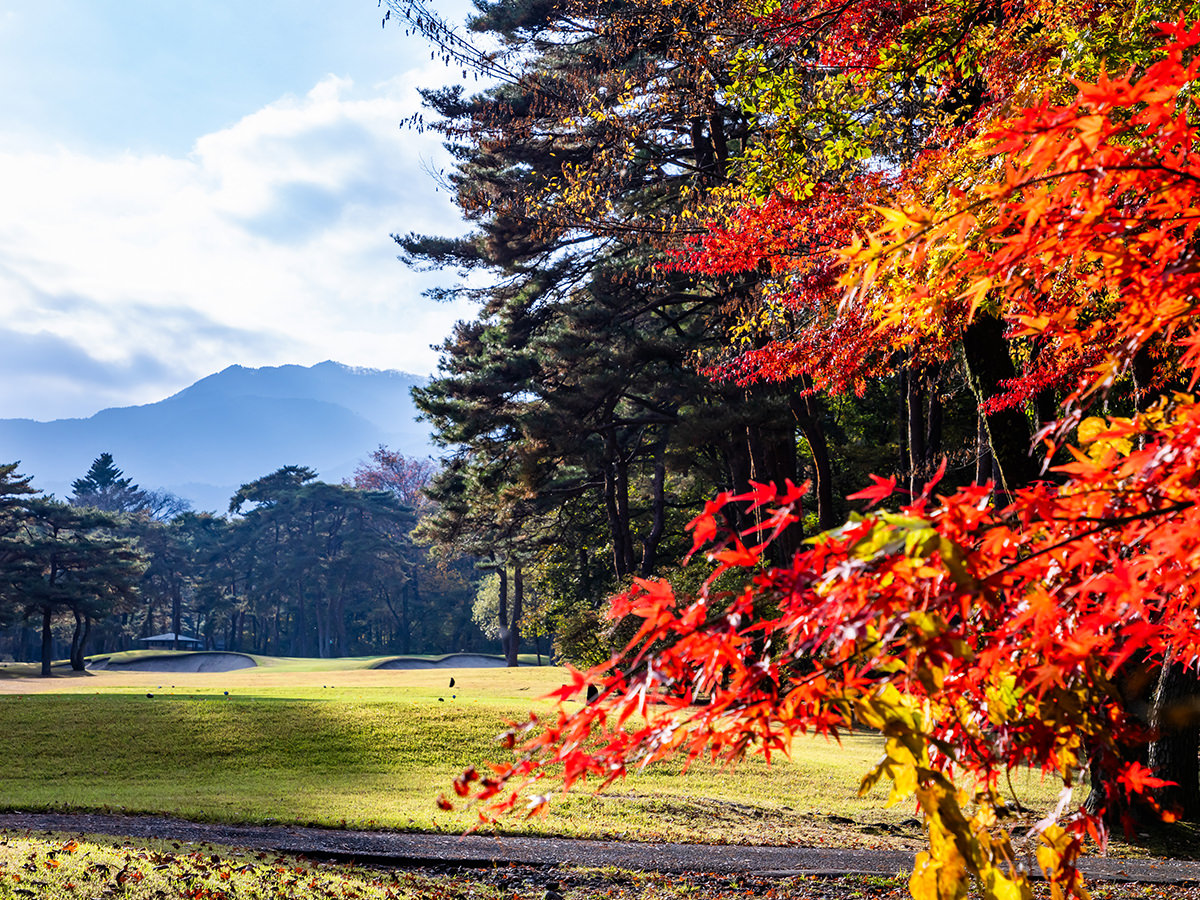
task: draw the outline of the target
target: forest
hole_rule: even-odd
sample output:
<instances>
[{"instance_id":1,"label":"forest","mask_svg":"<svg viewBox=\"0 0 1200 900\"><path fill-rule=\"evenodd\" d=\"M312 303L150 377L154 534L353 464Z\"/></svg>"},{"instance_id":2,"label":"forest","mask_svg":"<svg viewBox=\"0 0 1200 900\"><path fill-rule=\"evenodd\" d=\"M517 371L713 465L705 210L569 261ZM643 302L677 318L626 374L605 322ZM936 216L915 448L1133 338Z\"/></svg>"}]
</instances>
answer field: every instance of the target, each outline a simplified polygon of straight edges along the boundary
<instances>
[{"instance_id":1,"label":"forest","mask_svg":"<svg viewBox=\"0 0 1200 900\"><path fill-rule=\"evenodd\" d=\"M86 655L148 647L138 640L168 632L201 641L200 648L289 656L329 657L494 650L474 620L477 575L472 560L440 561L410 537L425 507L419 491L435 467L380 446L357 470L351 484L327 484L308 468L288 465L242 486L231 499L227 516L192 512L187 501L163 491L143 490L117 467L111 454L101 453L65 502L38 495L32 477L18 473L18 464L0 465L0 651L16 660L40 660L46 675L53 659L69 659L72 668L83 671Z\"/></svg>"},{"instance_id":2,"label":"forest","mask_svg":"<svg viewBox=\"0 0 1200 900\"><path fill-rule=\"evenodd\" d=\"M659 758L784 753L792 735L872 726L887 736L887 753L862 787L889 783L895 801L915 796L930 841L909 884L916 897L1032 897L1003 818L1011 813L1001 787L1012 770L1030 766L1064 779L1063 800L1031 833L1038 865L1060 895L1087 896L1075 864L1086 846L1105 847L1109 827L1132 834L1156 822L1199 818L1200 509L1196 230L1200 215L1196 85L1200 11L1184 3L1036 0L626 0L490 0L461 29L422 0L388 0L385 20L424 34L461 84L425 91L426 110L409 124L442 133L456 163L442 178L473 230L467 237L396 234L403 258L413 265L470 274L432 293L474 297L480 311L445 340L439 374L415 396L448 455L427 491L437 504L422 529L429 539L497 566L501 610L533 586L561 607L572 659L596 664L563 688L558 721L533 720L508 732L514 759L488 774L465 770L454 790L494 812L543 808L559 794L550 776L602 785Z\"/></svg>"}]
</instances>

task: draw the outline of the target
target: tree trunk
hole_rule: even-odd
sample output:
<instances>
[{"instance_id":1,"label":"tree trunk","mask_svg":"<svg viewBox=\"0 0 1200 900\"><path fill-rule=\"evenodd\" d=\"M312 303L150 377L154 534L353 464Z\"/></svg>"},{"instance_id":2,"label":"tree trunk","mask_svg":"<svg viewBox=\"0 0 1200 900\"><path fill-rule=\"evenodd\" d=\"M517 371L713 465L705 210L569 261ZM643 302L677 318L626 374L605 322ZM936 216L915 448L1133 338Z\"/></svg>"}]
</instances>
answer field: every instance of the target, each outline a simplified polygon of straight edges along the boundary
<instances>
[{"instance_id":1,"label":"tree trunk","mask_svg":"<svg viewBox=\"0 0 1200 900\"><path fill-rule=\"evenodd\" d=\"M297 604L296 619L293 632L295 636L293 640L294 651L292 655L299 656L312 656L309 619L310 615L303 591L297 595Z\"/></svg>"},{"instance_id":2,"label":"tree trunk","mask_svg":"<svg viewBox=\"0 0 1200 900\"><path fill-rule=\"evenodd\" d=\"M934 475L938 467L939 460L943 458L943 441L944 407L938 387L939 370L935 369L931 374L927 390L927 405L925 419L926 428L924 441L925 451L924 463L926 482Z\"/></svg>"},{"instance_id":3,"label":"tree trunk","mask_svg":"<svg viewBox=\"0 0 1200 900\"><path fill-rule=\"evenodd\" d=\"M909 489L913 497L920 495L936 473L938 461L942 454L942 442L944 411L938 391L939 367L933 366L921 371L908 369L902 382L906 392L904 397L905 423L904 441L907 446L907 467L909 474Z\"/></svg>"},{"instance_id":4,"label":"tree trunk","mask_svg":"<svg viewBox=\"0 0 1200 900\"><path fill-rule=\"evenodd\" d=\"M512 638L516 623L514 616L510 626L510 621L508 601L508 574L506 565L501 565L498 570L499 578L499 593L498 616L501 645L507 667L517 667L515 645ZM514 612L518 612L514 603Z\"/></svg>"},{"instance_id":5,"label":"tree trunk","mask_svg":"<svg viewBox=\"0 0 1200 900\"><path fill-rule=\"evenodd\" d=\"M1032 434L1029 422L1019 408L1012 407L990 414L984 413L984 404L1003 390L1000 383L1016 377L1016 370L1011 360L1002 322L994 317L980 315L968 326L963 335L963 347L970 384L983 418L992 459L999 476L999 489L1007 495L1039 478L1040 468L1031 454Z\"/></svg>"},{"instance_id":6,"label":"tree trunk","mask_svg":"<svg viewBox=\"0 0 1200 900\"><path fill-rule=\"evenodd\" d=\"M921 375L917 372L909 370L905 382L906 386L905 407L906 413L905 422L908 452L907 467L909 478L909 491L914 498L922 492L927 476L925 469L927 450L925 442L926 433L924 384Z\"/></svg>"},{"instance_id":7,"label":"tree trunk","mask_svg":"<svg viewBox=\"0 0 1200 900\"><path fill-rule=\"evenodd\" d=\"M727 487L735 493L742 493L747 491L753 476L753 460L750 453L749 426L743 425L732 430L725 447L725 461L729 481ZM752 526L754 522L745 512L744 507L740 504L726 507L723 513L732 516L735 527L740 531Z\"/></svg>"},{"instance_id":8,"label":"tree trunk","mask_svg":"<svg viewBox=\"0 0 1200 900\"><path fill-rule=\"evenodd\" d=\"M1088 752L1090 792L1083 805L1085 811L1093 815L1103 813L1104 821L1112 828L1137 827L1148 810L1129 804L1123 786L1108 779L1101 759L1096 752ZM1152 706L1158 675L1147 663L1143 654L1138 654L1119 670L1114 680L1123 706L1138 723L1148 728L1152 717ZM1117 747L1116 758L1108 758L1110 772L1119 764L1135 762L1145 765L1148 761L1146 742L1136 742ZM1114 751L1104 750L1107 755Z\"/></svg>"},{"instance_id":9,"label":"tree trunk","mask_svg":"<svg viewBox=\"0 0 1200 900\"><path fill-rule=\"evenodd\" d=\"M897 468L899 472L906 472L910 464L910 455L908 447L908 419L909 381L908 360L907 353L899 356L897 401L898 405L898 443L899 457L897 461Z\"/></svg>"},{"instance_id":10,"label":"tree trunk","mask_svg":"<svg viewBox=\"0 0 1200 900\"><path fill-rule=\"evenodd\" d=\"M37 632L35 628L22 623L19 629L17 644L14 650L14 660L23 662L35 660L35 648L37 644Z\"/></svg>"},{"instance_id":11,"label":"tree trunk","mask_svg":"<svg viewBox=\"0 0 1200 900\"><path fill-rule=\"evenodd\" d=\"M980 485L985 484L992 479L993 464L985 416L981 410L977 410L976 464L976 468L974 480L975 484Z\"/></svg>"},{"instance_id":12,"label":"tree trunk","mask_svg":"<svg viewBox=\"0 0 1200 900\"><path fill-rule=\"evenodd\" d=\"M407 654L411 652L411 630L409 626L408 618L410 583L411 579L405 581L400 590L399 604L400 608L398 613L393 607L389 591L383 588L383 596L396 621L397 627L397 636L396 645L400 653Z\"/></svg>"},{"instance_id":13,"label":"tree trunk","mask_svg":"<svg viewBox=\"0 0 1200 900\"><path fill-rule=\"evenodd\" d=\"M230 650L236 652L241 650L244 630L245 618L245 611L235 609L231 615L228 646Z\"/></svg>"},{"instance_id":14,"label":"tree trunk","mask_svg":"<svg viewBox=\"0 0 1200 900\"><path fill-rule=\"evenodd\" d=\"M580 546L577 552L578 578L576 582L576 599L582 607L589 598L587 586L589 582L588 573L590 558L586 546Z\"/></svg>"},{"instance_id":15,"label":"tree trunk","mask_svg":"<svg viewBox=\"0 0 1200 900\"><path fill-rule=\"evenodd\" d=\"M172 649L176 650L180 650L179 637L181 629L182 597L182 587L179 581L176 579L172 581L171 593L172 605L172 631L175 636Z\"/></svg>"},{"instance_id":16,"label":"tree trunk","mask_svg":"<svg viewBox=\"0 0 1200 900\"><path fill-rule=\"evenodd\" d=\"M652 486L653 517L651 529L643 540L643 550L639 573L643 577L649 577L654 571L657 561L657 549L665 528L666 506L665 489L665 452L668 438L664 435L655 446L654 467Z\"/></svg>"},{"instance_id":17,"label":"tree trunk","mask_svg":"<svg viewBox=\"0 0 1200 900\"><path fill-rule=\"evenodd\" d=\"M79 644L78 663L77 671L84 671L86 650L91 632L92 622L90 616L85 615L83 631Z\"/></svg>"},{"instance_id":18,"label":"tree trunk","mask_svg":"<svg viewBox=\"0 0 1200 900\"><path fill-rule=\"evenodd\" d=\"M706 133L705 126L709 124L702 116L693 116L691 120L691 139L694 157L696 161L700 185L707 187L714 183L716 179L715 151L712 142Z\"/></svg>"},{"instance_id":19,"label":"tree trunk","mask_svg":"<svg viewBox=\"0 0 1200 900\"><path fill-rule=\"evenodd\" d=\"M41 658L41 677L50 677L53 652L53 637L51 627L51 613L48 608L43 610L42 623Z\"/></svg>"},{"instance_id":20,"label":"tree trunk","mask_svg":"<svg viewBox=\"0 0 1200 900\"><path fill-rule=\"evenodd\" d=\"M604 490L605 508L609 524L613 551L614 571L617 578L622 579L631 573L632 564L626 548L629 543L628 536L628 521L621 516L619 464L615 438L611 433L605 433L606 458L604 468ZM624 499L627 511L627 494Z\"/></svg>"},{"instance_id":21,"label":"tree trunk","mask_svg":"<svg viewBox=\"0 0 1200 900\"><path fill-rule=\"evenodd\" d=\"M418 576L415 565L402 590L401 599L402 645L404 653L410 653L412 641L411 634L411 610L412 606L420 603ZM414 603L410 606L410 595Z\"/></svg>"},{"instance_id":22,"label":"tree trunk","mask_svg":"<svg viewBox=\"0 0 1200 900\"><path fill-rule=\"evenodd\" d=\"M401 587L399 600L400 608L398 612L392 598L391 593L384 584L379 587L379 595L384 601L396 624L396 630L393 645L402 656L410 653L410 633L407 620L408 610L408 595L410 588L410 580L406 580Z\"/></svg>"},{"instance_id":23,"label":"tree trunk","mask_svg":"<svg viewBox=\"0 0 1200 900\"><path fill-rule=\"evenodd\" d=\"M1182 663L1176 662L1161 668L1154 696L1151 723L1156 736L1149 746L1148 765L1158 777L1174 782L1173 786L1161 789L1156 795L1164 809L1172 810L1188 821L1195 821L1200 814L1200 697L1200 684L1195 673Z\"/></svg>"},{"instance_id":24,"label":"tree trunk","mask_svg":"<svg viewBox=\"0 0 1200 900\"><path fill-rule=\"evenodd\" d=\"M317 632L316 638L317 642L316 653L317 658L327 658L327 648L329 644L329 625L327 611L324 604L319 600L314 600L312 613L316 624Z\"/></svg>"},{"instance_id":25,"label":"tree trunk","mask_svg":"<svg viewBox=\"0 0 1200 900\"><path fill-rule=\"evenodd\" d=\"M90 634L91 622L90 617L81 615L78 611L74 611L75 626L72 637L70 656L70 662L72 670L78 672L85 671L84 649Z\"/></svg>"},{"instance_id":26,"label":"tree trunk","mask_svg":"<svg viewBox=\"0 0 1200 900\"><path fill-rule=\"evenodd\" d=\"M520 561L514 564L513 595L508 643L506 647L506 662L508 667L519 667L518 657L520 640L520 629L523 610L523 570Z\"/></svg>"},{"instance_id":27,"label":"tree trunk","mask_svg":"<svg viewBox=\"0 0 1200 900\"><path fill-rule=\"evenodd\" d=\"M822 532L833 528L837 525L833 505L833 475L828 446L822 423L823 413L819 399L811 394L800 395L794 391L790 399L790 407L797 426L808 445L812 458L818 527Z\"/></svg>"},{"instance_id":28,"label":"tree trunk","mask_svg":"<svg viewBox=\"0 0 1200 900\"><path fill-rule=\"evenodd\" d=\"M620 540L624 574L628 575L634 572L635 565L629 502L629 483L628 462L620 455L618 446L616 461L615 495L619 529L613 540Z\"/></svg>"},{"instance_id":29,"label":"tree trunk","mask_svg":"<svg viewBox=\"0 0 1200 900\"><path fill-rule=\"evenodd\" d=\"M76 610L72 610L74 621L74 626L68 656L69 663L73 671L83 671L82 663L76 668L76 661L79 656L80 639L82 634L83 618L81 614Z\"/></svg>"},{"instance_id":30,"label":"tree trunk","mask_svg":"<svg viewBox=\"0 0 1200 900\"><path fill-rule=\"evenodd\" d=\"M345 586L341 585L337 594L336 612L334 623L334 654L338 659L347 656L349 651L348 634L346 619L346 605Z\"/></svg>"}]
</instances>

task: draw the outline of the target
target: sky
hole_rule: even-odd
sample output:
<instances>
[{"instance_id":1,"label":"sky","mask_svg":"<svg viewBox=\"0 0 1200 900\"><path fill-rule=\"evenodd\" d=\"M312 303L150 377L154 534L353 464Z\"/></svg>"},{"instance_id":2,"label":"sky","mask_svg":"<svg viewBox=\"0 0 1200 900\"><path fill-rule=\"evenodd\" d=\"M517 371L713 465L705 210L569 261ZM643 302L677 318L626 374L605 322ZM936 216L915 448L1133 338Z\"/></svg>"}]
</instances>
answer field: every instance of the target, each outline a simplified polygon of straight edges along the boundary
<instances>
[{"instance_id":1,"label":"sky","mask_svg":"<svg viewBox=\"0 0 1200 900\"><path fill-rule=\"evenodd\" d=\"M456 283L457 273L415 273L397 260L391 232L458 234L466 229L431 173L449 165L436 135L399 127L419 106L418 86L436 86L462 77L430 59L429 47L389 22L373 0L0 0L0 417L53 418L88 416L102 408L153 402L231 364L253 366L336 362L428 374L437 363L436 345L471 309L422 297L425 288ZM467 3L455 0L437 6L457 22L465 15Z\"/></svg>"}]
</instances>

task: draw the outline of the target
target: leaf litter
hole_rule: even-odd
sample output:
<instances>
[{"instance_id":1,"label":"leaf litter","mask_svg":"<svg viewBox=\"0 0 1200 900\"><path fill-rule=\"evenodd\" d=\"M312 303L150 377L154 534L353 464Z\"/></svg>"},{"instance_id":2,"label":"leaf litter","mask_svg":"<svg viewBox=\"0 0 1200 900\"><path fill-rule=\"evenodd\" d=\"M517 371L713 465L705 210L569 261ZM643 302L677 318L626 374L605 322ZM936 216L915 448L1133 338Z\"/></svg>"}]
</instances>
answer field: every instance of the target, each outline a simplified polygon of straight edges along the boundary
<instances>
[{"instance_id":1,"label":"leaf litter","mask_svg":"<svg viewBox=\"0 0 1200 900\"><path fill-rule=\"evenodd\" d=\"M400 869L328 863L266 851L247 851L183 841L134 842L48 833L0 832L0 900L65 900L69 898L141 900L288 900L408 900L731 900L890 900L907 896L906 876L774 877L705 874L668 875L609 868L544 867L516 865ZM1093 884L1093 896L1099 900L1171 897L1181 900L1200 900L1200 885Z\"/></svg>"}]
</instances>

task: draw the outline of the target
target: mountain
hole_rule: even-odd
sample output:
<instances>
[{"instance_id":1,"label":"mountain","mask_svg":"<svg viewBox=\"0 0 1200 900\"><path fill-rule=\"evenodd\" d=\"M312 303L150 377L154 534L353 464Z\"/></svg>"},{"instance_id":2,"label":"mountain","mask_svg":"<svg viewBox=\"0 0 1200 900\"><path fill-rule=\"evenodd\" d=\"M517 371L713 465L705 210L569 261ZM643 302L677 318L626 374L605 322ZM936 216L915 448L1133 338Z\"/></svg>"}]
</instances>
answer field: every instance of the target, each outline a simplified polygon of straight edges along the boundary
<instances>
[{"instance_id":1,"label":"mountain","mask_svg":"<svg viewBox=\"0 0 1200 900\"><path fill-rule=\"evenodd\" d=\"M0 419L0 462L21 461L20 472L33 476L35 486L64 499L71 494L70 483L85 474L93 459L104 451L112 453L116 464L142 488L164 488L190 500L196 509L224 512L233 493L242 484L290 464L309 466L325 481L341 481L382 442L408 456L424 457L433 453L427 426L417 421L409 390L427 379L402 372L355 368L328 361L309 367L290 365L255 369L232 365L161 401L141 406L105 409L88 418L40 422L27 419Z\"/></svg>"}]
</instances>

